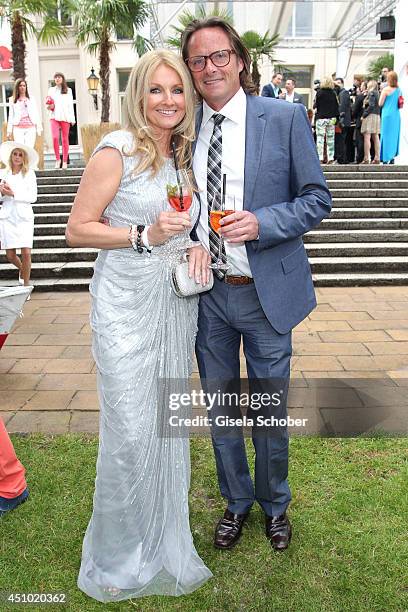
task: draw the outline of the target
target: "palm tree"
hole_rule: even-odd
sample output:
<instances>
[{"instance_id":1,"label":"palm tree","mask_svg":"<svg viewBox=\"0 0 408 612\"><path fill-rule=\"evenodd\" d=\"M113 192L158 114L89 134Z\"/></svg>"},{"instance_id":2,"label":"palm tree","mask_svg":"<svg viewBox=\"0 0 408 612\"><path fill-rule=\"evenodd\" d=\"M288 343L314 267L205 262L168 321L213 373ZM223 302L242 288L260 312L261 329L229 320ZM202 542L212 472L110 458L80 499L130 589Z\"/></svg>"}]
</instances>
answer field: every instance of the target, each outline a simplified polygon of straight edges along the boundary
<instances>
[{"instance_id":1,"label":"palm tree","mask_svg":"<svg viewBox=\"0 0 408 612\"><path fill-rule=\"evenodd\" d=\"M4 20L9 21L11 32L11 37L13 68L13 79L26 78L25 64L26 48L26 41L30 35L35 35L42 43L55 44L60 42L67 36L67 28L61 24L53 13L56 7L56 0L0 0L0 24ZM36 17L40 17L43 23L42 27L38 30L32 19Z\"/></svg>"},{"instance_id":2,"label":"palm tree","mask_svg":"<svg viewBox=\"0 0 408 612\"><path fill-rule=\"evenodd\" d=\"M275 47L279 41L279 35L277 34L271 36L267 30L263 36L254 31L250 30L241 35L241 40L250 53L251 57L252 68L251 73L253 82L256 87L258 95L259 94L260 84L260 74L258 64L262 57L263 56L267 57L270 61L274 60Z\"/></svg>"},{"instance_id":3,"label":"palm tree","mask_svg":"<svg viewBox=\"0 0 408 612\"><path fill-rule=\"evenodd\" d=\"M220 17L232 25L233 25L233 19L231 13L226 10L219 10L216 5L212 11L207 13L204 5L198 5L195 14L188 10L183 11L179 16L179 25L172 25L171 27L174 32L174 35L169 37L166 42L173 47L180 50L181 42L181 36L186 27L193 21L196 19L203 19L215 16Z\"/></svg>"},{"instance_id":4,"label":"palm tree","mask_svg":"<svg viewBox=\"0 0 408 612\"><path fill-rule=\"evenodd\" d=\"M387 67L391 70L393 70L394 62L394 54L388 53L370 61L368 66L367 79L370 80L372 79L377 80L381 73L382 68Z\"/></svg>"},{"instance_id":5,"label":"palm tree","mask_svg":"<svg viewBox=\"0 0 408 612\"><path fill-rule=\"evenodd\" d=\"M149 13L147 4L142 0L77 0L77 6L74 21L77 30L76 37L77 44L87 44L88 51L99 54L99 66L102 100L101 122L109 122L110 114L110 93L109 89L110 67L110 55L115 46L113 39L117 31L134 41L133 46L141 51L142 47L147 48L142 44L147 42L139 36L135 37L134 28L140 28L148 17Z\"/></svg>"}]
</instances>

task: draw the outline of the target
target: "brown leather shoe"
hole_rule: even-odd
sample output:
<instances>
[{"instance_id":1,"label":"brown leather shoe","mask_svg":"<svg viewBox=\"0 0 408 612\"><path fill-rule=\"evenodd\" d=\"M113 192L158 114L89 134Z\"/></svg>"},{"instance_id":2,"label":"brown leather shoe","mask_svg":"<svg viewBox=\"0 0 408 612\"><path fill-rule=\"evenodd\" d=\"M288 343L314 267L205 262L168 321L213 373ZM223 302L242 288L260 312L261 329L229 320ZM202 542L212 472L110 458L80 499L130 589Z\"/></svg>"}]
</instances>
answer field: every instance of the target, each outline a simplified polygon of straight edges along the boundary
<instances>
[{"instance_id":1,"label":"brown leather shoe","mask_svg":"<svg viewBox=\"0 0 408 612\"><path fill-rule=\"evenodd\" d=\"M216 527L215 531L214 544L215 548L222 549L231 549L238 541L241 535L243 524L249 513L245 514L235 514L226 509L223 518L221 518Z\"/></svg>"},{"instance_id":2,"label":"brown leather shoe","mask_svg":"<svg viewBox=\"0 0 408 612\"><path fill-rule=\"evenodd\" d=\"M266 536L270 541L271 545L275 550L280 551L285 550L289 545L291 539L292 533L291 525L285 513L279 516L272 516L272 517L265 515L265 524Z\"/></svg>"}]
</instances>

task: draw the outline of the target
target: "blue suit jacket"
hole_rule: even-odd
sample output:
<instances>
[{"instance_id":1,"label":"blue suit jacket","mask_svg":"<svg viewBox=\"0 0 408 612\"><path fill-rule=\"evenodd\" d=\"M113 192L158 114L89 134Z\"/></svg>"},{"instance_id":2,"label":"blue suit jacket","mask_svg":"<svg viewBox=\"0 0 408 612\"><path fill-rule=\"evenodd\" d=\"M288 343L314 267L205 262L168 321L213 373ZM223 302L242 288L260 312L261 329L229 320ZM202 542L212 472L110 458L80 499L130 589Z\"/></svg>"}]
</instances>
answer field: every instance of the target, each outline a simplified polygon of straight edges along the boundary
<instances>
[{"instance_id":1,"label":"blue suit jacket","mask_svg":"<svg viewBox=\"0 0 408 612\"><path fill-rule=\"evenodd\" d=\"M286 333L306 317L316 305L316 301L309 263L301 236L319 224L331 211L331 197L320 166L310 125L304 106L266 97L247 96L245 168L244 185L244 208L255 214L259 222L259 240L246 241L247 256L260 302L267 318L278 333ZM196 122L197 134L200 127L202 118L202 107L197 112Z\"/></svg>"}]
</instances>

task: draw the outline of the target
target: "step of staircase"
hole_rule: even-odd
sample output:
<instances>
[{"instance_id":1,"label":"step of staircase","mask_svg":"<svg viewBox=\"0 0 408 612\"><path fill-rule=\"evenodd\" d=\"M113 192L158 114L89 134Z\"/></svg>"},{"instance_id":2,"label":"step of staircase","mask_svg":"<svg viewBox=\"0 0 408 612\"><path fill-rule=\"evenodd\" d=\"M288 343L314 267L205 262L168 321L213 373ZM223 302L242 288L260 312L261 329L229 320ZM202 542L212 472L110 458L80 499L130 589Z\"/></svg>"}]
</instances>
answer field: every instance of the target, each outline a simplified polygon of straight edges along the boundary
<instances>
[{"instance_id":1,"label":"step of staircase","mask_svg":"<svg viewBox=\"0 0 408 612\"><path fill-rule=\"evenodd\" d=\"M306 244L312 242L334 242L338 243L347 242L384 242L385 240L391 242L408 242L408 230L404 229L399 230L387 229L364 230L360 229L345 232L342 230L325 230L317 229L309 232L304 236L304 241Z\"/></svg>"},{"instance_id":2,"label":"step of staircase","mask_svg":"<svg viewBox=\"0 0 408 612\"><path fill-rule=\"evenodd\" d=\"M389 172L393 173L395 172L408 174L408 165L378 165L350 164L344 165L340 164L328 165L322 165L322 167L324 174L339 173L353 173L351 174L360 173L380 173L385 172L388 174Z\"/></svg>"},{"instance_id":3,"label":"step of staircase","mask_svg":"<svg viewBox=\"0 0 408 612\"><path fill-rule=\"evenodd\" d=\"M375 286L404 286L408 285L408 273L379 273L335 273L313 274L313 278L315 286L322 287Z\"/></svg>"},{"instance_id":4,"label":"step of staircase","mask_svg":"<svg viewBox=\"0 0 408 612\"><path fill-rule=\"evenodd\" d=\"M333 196L333 208L330 216L303 237L316 286L408 285L408 166L329 165L323 167L328 186ZM66 225L83 171L79 166L63 170L48 169L38 173L38 200L33 206L35 217L35 231L32 255L32 279L38 290L60 290L87 289L93 272L93 264L99 249L68 247L65 240ZM17 283L17 270L7 262L4 251L0 255L0 286Z\"/></svg>"}]
</instances>

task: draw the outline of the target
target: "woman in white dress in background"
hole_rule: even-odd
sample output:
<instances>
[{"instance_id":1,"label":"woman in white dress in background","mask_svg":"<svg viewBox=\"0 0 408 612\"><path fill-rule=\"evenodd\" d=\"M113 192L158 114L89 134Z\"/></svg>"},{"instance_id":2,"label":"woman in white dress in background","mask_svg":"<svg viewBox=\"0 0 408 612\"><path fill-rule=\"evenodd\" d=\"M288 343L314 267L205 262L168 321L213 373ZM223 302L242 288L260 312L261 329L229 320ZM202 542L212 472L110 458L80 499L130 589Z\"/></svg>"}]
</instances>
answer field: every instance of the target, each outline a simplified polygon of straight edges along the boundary
<instances>
[{"instance_id":1,"label":"woman in white dress in background","mask_svg":"<svg viewBox=\"0 0 408 612\"><path fill-rule=\"evenodd\" d=\"M75 124L75 118L72 91L67 85L64 74L57 72L54 75L55 86L49 88L46 102L49 113L54 152L56 160L55 164L55 168L60 168L61 164L59 143L60 133L61 131L62 151L62 169L67 168L68 157L69 153L69 128Z\"/></svg>"},{"instance_id":2,"label":"woman in white dress in background","mask_svg":"<svg viewBox=\"0 0 408 612\"><path fill-rule=\"evenodd\" d=\"M34 149L37 133L39 136L42 132L42 126L36 102L29 94L27 84L24 79L17 79L15 83L12 96L9 100L9 114L7 126L7 136L8 140L14 139L14 141L28 146Z\"/></svg>"},{"instance_id":3,"label":"woman in white dress in background","mask_svg":"<svg viewBox=\"0 0 408 612\"><path fill-rule=\"evenodd\" d=\"M0 159L7 167L0 171L0 191L2 203L0 211L0 240L1 248L6 250L6 259L18 269L20 282L26 286L30 284L31 264L31 250L33 245L34 225L34 216L32 205L37 199L37 185L36 176L33 169L37 167L38 161L38 154L34 149L16 142L6 141L0 146ZM21 258L16 254L16 249L21 249Z\"/></svg>"},{"instance_id":4,"label":"woman in white dress in background","mask_svg":"<svg viewBox=\"0 0 408 612\"><path fill-rule=\"evenodd\" d=\"M155 594L176 596L191 593L212 576L196 552L189 525L188 495L190 470L188 438L159 432L167 414L161 386L165 380L185 381L190 377L197 324L198 300L196 295L185 298L176 297L170 282L172 267L183 251L190 250L190 272L207 282L209 255L201 246L191 246L190 232L198 217L199 205L195 197L188 212L171 211L165 184L178 185L171 152L171 140L175 142L180 169L189 169L191 165L191 146L194 136L194 94L189 74L181 58L169 51L156 50L143 55L130 74L125 100L126 128L106 135L96 149L84 172L67 227L67 240L70 245L100 248L90 288L92 298L91 321L100 408L100 439L92 518L85 533L78 587L90 596L104 602ZM99 223L102 214L109 224Z\"/></svg>"}]
</instances>

